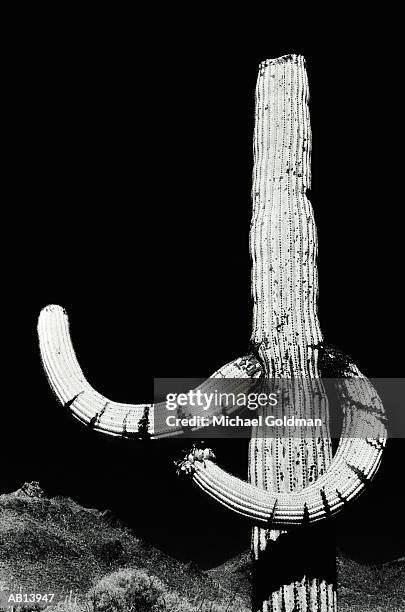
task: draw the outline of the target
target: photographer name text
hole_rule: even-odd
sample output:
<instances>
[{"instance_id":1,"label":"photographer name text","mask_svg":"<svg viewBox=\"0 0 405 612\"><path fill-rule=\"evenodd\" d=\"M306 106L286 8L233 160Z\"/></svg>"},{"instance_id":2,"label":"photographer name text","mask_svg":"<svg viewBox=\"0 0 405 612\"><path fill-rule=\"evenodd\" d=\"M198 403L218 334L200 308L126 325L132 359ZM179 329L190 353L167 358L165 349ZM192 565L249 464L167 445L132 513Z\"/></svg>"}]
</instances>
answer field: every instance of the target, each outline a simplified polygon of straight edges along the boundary
<instances>
[{"instance_id":1,"label":"photographer name text","mask_svg":"<svg viewBox=\"0 0 405 612\"><path fill-rule=\"evenodd\" d=\"M233 417L222 415L208 417L200 415L195 415L188 417L179 417L171 415L166 418L166 423L168 427L196 428L207 427L260 427L264 425L268 427L288 427L292 428L305 427L311 428L314 427L322 427L322 420L318 418L312 419L305 419L294 416L278 418L272 415L263 416L259 415L253 418L244 418L237 416Z\"/></svg>"}]
</instances>

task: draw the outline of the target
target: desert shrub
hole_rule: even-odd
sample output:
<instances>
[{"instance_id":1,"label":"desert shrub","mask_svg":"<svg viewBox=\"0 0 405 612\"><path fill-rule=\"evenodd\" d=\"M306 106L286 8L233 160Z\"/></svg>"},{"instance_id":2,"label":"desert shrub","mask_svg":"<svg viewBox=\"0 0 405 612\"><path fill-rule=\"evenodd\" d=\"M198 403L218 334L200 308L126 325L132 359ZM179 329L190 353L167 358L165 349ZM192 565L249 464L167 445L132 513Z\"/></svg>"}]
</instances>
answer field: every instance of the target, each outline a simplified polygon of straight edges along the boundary
<instances>
[{"instance_id":1,"label":"desert shrub","mask_svg":"<svg viewBox=\"0 0 405 612\"><path fill-rule=\"evenodd\" d=\"M165 597L167 594L166 588L160 580L140 570L121 569L102 578L90 592L88 598L98 612L166 612Z\"/></svg>"},{"instance_id":2,"label":"desert shrub","mask_svg":"<svg viewBox=\"0 0 405 612\"><path fill-rule=\"evenodd\" d=\"M245 607L217 601L212 601L183 597L174 591L170 592L161 580L140 570L121 569L102 578L88 594L88 602L92 611L96 612L231 612L248 612Z\"/></svg>"}]
</instances>

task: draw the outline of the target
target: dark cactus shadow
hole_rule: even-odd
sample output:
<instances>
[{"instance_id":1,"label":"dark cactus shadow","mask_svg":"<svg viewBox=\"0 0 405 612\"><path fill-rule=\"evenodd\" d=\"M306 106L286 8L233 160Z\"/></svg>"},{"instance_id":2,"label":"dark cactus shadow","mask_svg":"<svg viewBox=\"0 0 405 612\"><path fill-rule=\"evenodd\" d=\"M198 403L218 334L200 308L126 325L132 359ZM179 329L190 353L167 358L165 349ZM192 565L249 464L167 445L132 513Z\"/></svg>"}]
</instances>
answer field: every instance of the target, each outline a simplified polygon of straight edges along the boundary
<instances>
[{"instance_id":1,"label":"dark cactus shadow","mask_svg":"<svg viewBox=\"0 0 405 612\"><path fill-rule=\"evenodd\" d=\"M334 531L329 524L320 524L313 526L306 526L280 535L276 541L269 541L266 551L261 552L258 560L253 562L252 573L252 611L262 610L262 603L270 598L271 594L278 591L284 585L288 585L298 581L302 581L305 576L308 581L314 578L325 581L336 586L336 555Z\"/></svg>"}]
</instances>

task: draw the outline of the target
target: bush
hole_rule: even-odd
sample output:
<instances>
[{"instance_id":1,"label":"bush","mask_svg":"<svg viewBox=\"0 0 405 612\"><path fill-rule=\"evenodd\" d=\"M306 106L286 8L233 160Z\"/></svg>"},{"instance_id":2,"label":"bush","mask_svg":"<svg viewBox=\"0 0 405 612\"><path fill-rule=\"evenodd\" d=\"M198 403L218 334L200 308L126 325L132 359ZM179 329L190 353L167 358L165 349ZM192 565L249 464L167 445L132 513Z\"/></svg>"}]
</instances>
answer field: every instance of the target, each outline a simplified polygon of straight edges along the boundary
<instances>
[{"instance_id":1,"label":"bush","mask_svg":"<svg viewBox=\"0 0 405 612\"><path fill-rule=\"evenodd\" d=\"M221 602L207 601L191 601L175 592L169 592L164 583L154 576L140 570L126 569L121 569L102 578L88 594L88 602L92 612L231 612L246 612L246 608L235 605L231 607Z\"/></svg>"},{"instance_id":2,"label":"bush","mask_svg":"<svg viewBox=\"0 0 405 612\"><path fill-rule=\"evenodd\" d=\"M99 581L89 594L89 598L95 609L99 612L166 612L165 597L167 594L165 587L159 579L144 572L139 570L122 569L104 577Z\"/></svg>"}]
</instances>

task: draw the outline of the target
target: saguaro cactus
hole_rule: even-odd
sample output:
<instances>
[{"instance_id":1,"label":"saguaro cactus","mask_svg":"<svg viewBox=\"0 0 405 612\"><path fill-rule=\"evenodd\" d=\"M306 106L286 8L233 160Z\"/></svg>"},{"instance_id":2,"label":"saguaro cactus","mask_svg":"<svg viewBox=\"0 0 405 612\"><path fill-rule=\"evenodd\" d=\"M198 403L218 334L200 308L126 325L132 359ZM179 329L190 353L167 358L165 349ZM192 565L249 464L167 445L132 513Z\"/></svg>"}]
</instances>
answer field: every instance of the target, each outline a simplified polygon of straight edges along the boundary
<instances>
[{"instance_id":1,"label":"saguaro cactus","mask_svg":"<svg viewBox=\"0 0 405 612\"><path fill-rule=\"evenodd\" d=\"M386 437L384 410L376 392L349 359L324 344L317 316L317 236L312 209L307 194L310 184L311 135L308 104L308 86L304 60L301 56L291 55L264 62L260 65L256 91L256 119L254 140L253 211L250 238L254 308L251 353L222 367L211 378L233 378L236 389L243 378L288 379L294 403L288 393L277 407L280 415L288 414L293 404L295 416L303 415L309 410L323 421L322 431L303 435L298 431L294 437L274 437L265 424L253 430L249 451L249 483L224 472L214 461L212 453L194 450L186 460L187 468L196 484L223 505L252 519L252 552L258 571L253 610L336 610L336 595L333 577L319 570L328 562L326 548L317 550L321 559L317 570L301 565L272 581L272 551L282 551L287 533L292 543L309 544L301 537L309 525L330 517L344 507L345 503L359 494L378 469ZM69 406L75 416L95 429L116 436L139 437L146 432L153 438L179 434L183 429L166 426L163 409L158 406L117 404L98 394L87 382L76 359L70 339L66 314L60 306L48 306L41 313L38 326L42 360L51 384L62 403ZM321 376L334 375L344 414L344 422L340 444L333 460L328 425L328 402ZM207 392L213 382L209 380L200 387ZM296 392L301 380L306 391ZM214 407L205 414L214 415L218 409Z\"/></svg>"}]
</instances>

